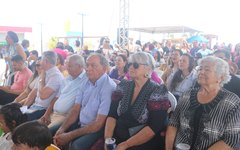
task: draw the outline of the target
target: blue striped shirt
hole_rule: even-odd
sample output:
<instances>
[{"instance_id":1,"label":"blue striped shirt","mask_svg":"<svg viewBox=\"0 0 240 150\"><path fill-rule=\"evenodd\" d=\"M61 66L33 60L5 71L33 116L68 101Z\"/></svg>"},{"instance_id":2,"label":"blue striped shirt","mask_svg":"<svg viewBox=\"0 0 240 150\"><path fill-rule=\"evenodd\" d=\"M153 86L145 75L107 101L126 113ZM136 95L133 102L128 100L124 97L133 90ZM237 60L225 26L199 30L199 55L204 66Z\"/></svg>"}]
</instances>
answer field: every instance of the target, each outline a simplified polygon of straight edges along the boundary
<instances>
[{"instance_id":1,"label":"blue striped shirt","mask_svg":"<svg viewBox=\"0 0 240 150\"><path fill-rule=\"evenodd\" d=\"M77 94L79 89L82 88L82 82L83 84L84 80L87 80L87 77L85 71L83 71L78 77L74 79L70 76L68 76L65 80L65 85L61 87L60 91L60 95L57 96L58 98L54 105L53 109L55 113L56 112L61 114L65 114L68 113L68 112L74 104L75 100Z\"/></svg>"}]
</instances>

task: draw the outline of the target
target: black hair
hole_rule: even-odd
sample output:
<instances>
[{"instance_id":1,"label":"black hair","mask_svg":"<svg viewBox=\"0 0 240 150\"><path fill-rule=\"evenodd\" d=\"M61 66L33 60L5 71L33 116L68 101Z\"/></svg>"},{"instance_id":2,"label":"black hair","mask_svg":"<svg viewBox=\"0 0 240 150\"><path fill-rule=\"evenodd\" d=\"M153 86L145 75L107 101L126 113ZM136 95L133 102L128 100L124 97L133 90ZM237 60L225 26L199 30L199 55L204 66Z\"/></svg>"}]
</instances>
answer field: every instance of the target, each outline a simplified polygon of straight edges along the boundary
<instances>
[{"instance_id":1,"label":"black hair","mask_svg":"<svg viewBox=\"0 0 240 150\"><path fill-rule=\"evenodd\" d=\"M31 83L35 78L39 76L38 71L35 69L33 74L31 78L29 79L28 83ZM41 57L38 57L37 61L40 61L41 59Z\"/></svg>"},{"instance_id":2,"label":"black hair","mask_svg":"<svg viewBox=\"0 0 240 150\"><path fill-rule=\"evenodd\" d=\"M23 57L19 55L16 55L12 57L11 60L11 61L18 62L24 62Z\"/></svg>"},{"instance_id":3,"label":"black hair","mask_svg":"<svg viewBox=\"0 0 240 150\"><path fill-rule=\"evenodd\" d=\"M159 62L160 62L161 58L161 55L159 51L156 51L157 56L156 61Z\"/></svg>"},{"instance_id":4,"label":"black hair","mask_svg":"<svg viewBox=\"0 0 240 150\"><path fill-rule=\"evenodd\" d=\"M24 39L21 44L23 47L27 47L25 46L29 45L29 40Z\"/></svg>"},{"instance_id":5,"label":"black hair","mask_svg":"<svg viewBox=\"0 0 240 150\"><path fill-rule=\"evenodd\" d=\"M128 71L128 60L126 56L127 55L122 54L118 54L117 57L121 57L126 64L125 64L124 68L123 72L124 70L124 73L127 73Z\"/></svg>"},{"instance_id":6,"label":"black hair","mask_svg":"<svg viewBox=\"0 0 240 150\"><path fill-rule=\"evenodd\" d=\"M102 46L104 41L106 37L102 37L100 38L99 47L97 48L101 48L101 46Z\"/></svg>"},{"instance_id":7,"label":"black hair","mask_svg":"<svg viewBox=\"0 0 240 150\"><path fill-rule=\"evenodd\" d=\"M37 50L33 50L29 53L31 53L37 57L38 57L38 51Z\"/></svg>"},{"instance_id":8,"label":"black hair","mask_svg":"<svg viewBox=\"0 0 240 150\"><path fill-rule=\"evenodd\" d=\"M57 53L57 58L59 61L61 65L64 65L64 60L63 56Z\"/></svg>"},{"instance_id":9,"label":"black hair","mask_svg":"<svg viewBox=\"0 0 240 150\"><path fill-rule=\"evenodd\" d=\"M64 46L63 42L59 42L56 44L56 48L58 48L64 50Z\"/></svg>"},{"instance_id":10,"label":"black hair","mask_svg":"<svg viewBox=\"0 0 240 150\"><path fill-rule=\"evenodd\" d=\"M136 40L135 44L142 46L142 45L140 40Z\"/></svg>"},{"instance_id":11,"label":"black hair","mask_svg":"<svg viewBox=\"0 0 240 150\"><path fill-rule=\"evenodd\" d=\"M170 84L170 88L169 90L171 91L175 90L175 89L180 82L183 81L184 78L182 76L182 70L178 69L173 76L172 80ZM189 65L188 70L190 74L193 69L195 65L194 60L194 59L191 55L187 54L183 54L180 56L187 56L189 60Z\"/></svg>"},{"instance_id":12,"label":"black hair","mask_svg":"<svg viewBox=\"0 0 240 150\"><path fill-rule=\"evenodd\" d=\"M184 55L183 54L182 50L180 49L176 49L174 48L172 52L173 53L175 51L179 52L180 56ZM170 67L173 68L174 67L174 63L172 61Z\"/></svg>"},{"instance_id":13,"label":"black hair","mask_svg":"<svg viewBox=\"0 0 240 150\"><path fill-rule=\"evenodd\" d=\"M13 130L12 139L14 144L25 144L32 148L34 147L38 147L40 150L44 150L49 146L51 145L52 141L52 136L50 131L46 125L42 124L37 121L31 121L22 124Z\"/></svg>"},{"instance_id":14,"label":"black hair","mask_svg":"<svg viewBox=\"0 0 240 150\"><path fill-rule=\"evenodd\" d=\"M198 59L202 58L202 54L198 52L198 53L195 54L195 57L200 58Z\"/></svg>"},{"instance_id":15,"label":"black hair","mask_svg":"<svg viewBox=\"0 0 240 150\"><path fill-rule=\"evenodd\" d=\"M216 54L223 53L224 55L227 59L228 60L230 60L231 55L229 51L225 50L218 50L213 53Z\"/></svg>"},{"instance_id":16,"label":"black hair","mask_svg":"<svg viewBox=\"0 0 240 150\"><path fill-rule=\"evenodd\" d=\"M11 31L8 31L7 34L8 37L12 39L14 43L17 43L19 40L18 36L15 32Z\"/></svg>"},{"instance_id":17,"label":"black hair","mask_svg":"<svg viewBox=\"0 0 240 150\"><path fill-rule=\"evenodd\" d=\"M0 110L0 114L4 116L3 117L5 121L6 125L9 129L12 132L14 128L23 123L27 121L27 117L26 114L23 114L20 109L21 105L17 103L9 103L11 104L4 105Z\"/></svg>"},{"instance_id":18,"label":"black hair","mask_svg":"<svg viewBox=\"0 0 240 150\"><path fill-rule=\"evenodd\" d=\"M125 50L127 54L127 59L130 55L130 53L128 49L123 49Z\"/></svg>"},{"instance_id":19,"label":"black hair","mask_svg":"<svg viewBox=\"0 0 240 150\"><path fill-rule=\"evenodd\" d=\"M75 44L78 48L80 46L80 42L81 41L77 40L76 39Z\"/></svg>"}]
</instances>

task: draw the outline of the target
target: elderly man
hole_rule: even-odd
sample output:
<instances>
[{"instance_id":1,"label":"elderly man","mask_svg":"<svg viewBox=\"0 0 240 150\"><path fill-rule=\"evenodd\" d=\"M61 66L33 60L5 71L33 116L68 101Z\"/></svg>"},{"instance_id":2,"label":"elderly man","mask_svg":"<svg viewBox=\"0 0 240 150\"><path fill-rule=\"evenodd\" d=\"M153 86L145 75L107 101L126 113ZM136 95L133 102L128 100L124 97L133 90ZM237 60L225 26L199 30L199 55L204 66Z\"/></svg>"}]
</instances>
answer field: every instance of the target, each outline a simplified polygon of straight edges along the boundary
<instances>
[{"instance_id":1,"label":"elderly man","mask_svg":"<svg viewBox=\"0 0 240 150\"><path fill-rule=\"evenodd\" d=\"M28 120L32 120L39 119L45 112L47 108L50 104L52 100L57 94L59 91L61 85L63 84L64 78L62 74L56 66L57 59L57 55L55 52L51 51L45 51L42 56L41 65L41 66L43 70L42 74L40 76L39 82L34 88L29 95L27 99L24 104L24 106L30 106L30 108L26 111L28 118Z\"/></svg>"},{"instance_id":2,"label":"elderly man","mask_svg":"<svg viewBox=\"0 0 240 150\"><path fill-rule=\"evenodd\" d=\"M60 145L67 145L70 141L69 149L74 150L88 150L95 141L101 136L103 136L103 129L109 111L111 100L111 95L113 90L115 90L116 86L115 82L109 77L106 73L108 66L108 62L104 56L100 54L92 54L87 58L86 65L87 63L86 71L88 78L83 84L81 89L79 89L76 99L75 103L69 115L66 119L62 125L58 130L54 137L55 144Z\"/></svg>"},{"instance_id":3,"label":"elderly man","mask_svg":"<svg viewBox=\"0 0 240 150\"><path fill-rule=\"evenodd\" d=\"M66 64L69 75L65 80L65 85L61 87L60 91L60 95L59 95L53 100L45 113L40 119L41 122L45 124L50 128L56 125L58 127L62 124L68 113L74 104L75 99L77 92L81 87L83 82L88 79L87 78L84 68L85 64L84 59L82 56L76 54L69 56L66 60Z\"/></svg>"},{"instance_id":4,"label":"elderly man","mask_svg":"<svg viewBox=\"0 0 240 150\"><path fill-rule=\"evenodd\" d=\"M4 105L13 101L17 96L23 92L27 84L28 80L32 75L32 74L31 70L26 67L25 67L23 58L19 55L15 55L17 56L13 56L11 59L13 70L16 72L14 77L14 81L12 85L10 86L0 86L0 105Z\"/></svg>"}]
</instances>

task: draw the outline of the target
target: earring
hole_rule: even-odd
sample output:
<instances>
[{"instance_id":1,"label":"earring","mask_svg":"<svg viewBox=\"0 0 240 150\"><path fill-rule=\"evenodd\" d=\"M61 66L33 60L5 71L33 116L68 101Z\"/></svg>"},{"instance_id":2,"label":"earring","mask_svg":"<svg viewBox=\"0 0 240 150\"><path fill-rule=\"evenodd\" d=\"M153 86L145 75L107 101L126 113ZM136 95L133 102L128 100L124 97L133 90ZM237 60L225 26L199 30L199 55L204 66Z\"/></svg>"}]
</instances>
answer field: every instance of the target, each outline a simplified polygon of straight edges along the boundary
<instances>
[{"instance_id":1,"label":"earring","mask_svg":"<svg viewBox=\"0 0 240 150\"><path fill-rule=\"evenodd\" d=\"M150 76L148 73L146 74L145 75L146 78L150 78Z\"/></svg>"}]
</instances>

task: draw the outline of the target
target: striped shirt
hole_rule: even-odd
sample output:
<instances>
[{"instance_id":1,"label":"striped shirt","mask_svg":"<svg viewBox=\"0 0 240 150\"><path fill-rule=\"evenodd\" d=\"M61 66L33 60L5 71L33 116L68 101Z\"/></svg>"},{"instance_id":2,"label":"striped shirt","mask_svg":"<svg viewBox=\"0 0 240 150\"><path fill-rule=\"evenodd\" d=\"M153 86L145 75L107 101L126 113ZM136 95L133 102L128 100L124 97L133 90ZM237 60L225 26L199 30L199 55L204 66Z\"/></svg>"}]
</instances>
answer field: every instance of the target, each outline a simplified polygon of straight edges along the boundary
<instances>
[{"instance_id":1,"label":"striped shirt","mask_svg":"<svg viewBox=\"0 0 240 150\"><path fill-rule=\"evenodd\" d=\"M54 111L55 112L59 114L64 114L68 113L72 106L74 105L75 99L79 89L82 87L82 82L83 84L84 80L87 80L87 75L86 77L85 69L78 77L74 79L69 75L70 76L65 79L66 84L63 85L65 86L61 86L60 90L59 95L57 95L58 98L54 105L53 109Z\"/></svg>"},{"instance_id":2,"label":"striped shirt","mask_svg":"<svg viewBox=\"0 0 240 150\"><path fill-rule=\"evenodd\" d=\"M179 102L175 111L171 117L169 123L169 125L177 128L178 130L175 139L175 146L180 143L185 143L191 145L191 150L204 150L209 148L215 143L222 140L224 142L235 150L239 150L240 146L240 100L237 95L224 89L221 89L215 98L210 102L206 104L202 104L198 103L197 98L197 94L200 88L196 88L185 93L180 97ZM199 107L202 107L202 111L199 118L194 118L196 110L199 110ZM198 131L196 136L193 135L195 128L195 131L198 126L197 131ZM193 145L193 138L197 139ZM197 126L194 122L200 122ZM198 119L200 121L195 121Z\"/></svg>"}]
</instances>

